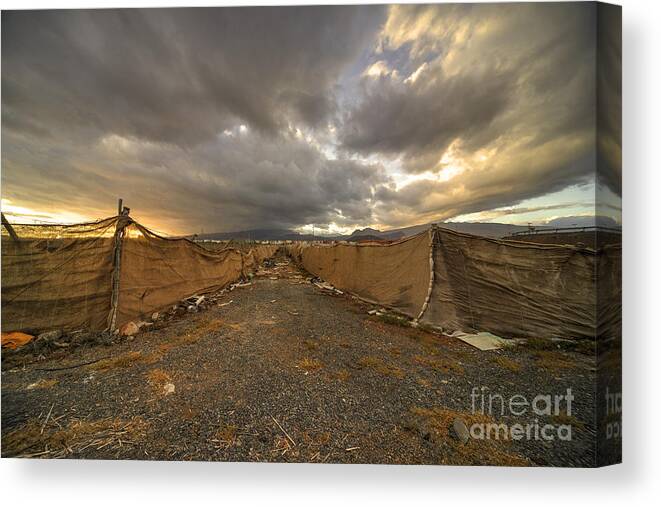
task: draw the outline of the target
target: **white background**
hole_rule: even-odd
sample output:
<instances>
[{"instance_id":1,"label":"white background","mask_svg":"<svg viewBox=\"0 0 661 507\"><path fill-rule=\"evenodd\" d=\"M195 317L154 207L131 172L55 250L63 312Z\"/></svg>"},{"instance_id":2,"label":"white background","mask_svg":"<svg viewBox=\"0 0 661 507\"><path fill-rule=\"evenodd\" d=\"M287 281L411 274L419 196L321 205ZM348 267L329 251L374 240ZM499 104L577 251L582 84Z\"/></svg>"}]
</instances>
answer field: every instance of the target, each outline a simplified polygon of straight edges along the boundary
<instances>
[{"instance_id":1,"label":"white background","mask_svg":"<svg viewBox=\"0 0 661 507\"><path fill-rule=\"evenodd\" d=\"M661 131L659 127L661 84L661 25L661 1L623 0L624 143L624 345L624 465L595 470L551 469L464 468L433 466L293 465L225 463L176 463L0 460L0 494L5 505L119 505L141 503L163 506L208 503L257 503L269 505L336 505L340 503L371 503L402 505L425 503L452 505L535 505L596 504L600 506L649 504L661 498L660 446L661 420L660 414L661 318L659 267L661 260L659 203L661 199L660 169ZM204 5L314 3L309 0L296 2L246 1L222 2L144 1L10 1L0 0L1 8L57 8ZM325 0L317 3L348 3Z\"/></svg>"}]
</instances>

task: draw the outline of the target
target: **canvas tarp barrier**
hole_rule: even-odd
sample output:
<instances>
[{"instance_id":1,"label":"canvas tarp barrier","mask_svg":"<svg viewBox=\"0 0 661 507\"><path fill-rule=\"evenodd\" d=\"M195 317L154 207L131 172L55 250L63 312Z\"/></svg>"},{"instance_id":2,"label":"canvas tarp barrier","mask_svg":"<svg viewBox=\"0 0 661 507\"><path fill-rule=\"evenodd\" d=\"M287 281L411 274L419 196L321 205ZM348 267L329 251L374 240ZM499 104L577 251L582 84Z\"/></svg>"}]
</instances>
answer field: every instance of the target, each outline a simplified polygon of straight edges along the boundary
<instances>
[{"instance_id":1,"label":"canvas tarp barrier","mask_svg":"<svg viewBox=\"0 0 661 507\"><path fill-rule=\"evenodd\" d=\"M470 332L487 331L506 338L527 337L573 339L594 338L597 333L597 273L603 278L604 300L610 298L621 282L621 264L617 248L595 250L565 245L543 245L485 238L434 227L432 243L427 233L390 245L290 245L288 251L306 270L341 289L381 305L388 306L423 323L451 332L456 331ZM620 321L621 308L616 301L599 306L601 326L607 331L615 329ZM431 252L433 263L431 270L429 259Z\"/></svg>"},{"instance_id":2,"label":"canvas tarp barrier","mask_svg":"<svg viewBox=\"0 0 661 507\"><path fill-rule=\"evenodd\" d=\"M622 322L622 244L607 245L599 251L598 260L597 283L597 336L604 340L621 340Z\"/></svg>"},{"instance_id":3,"label":"canvas tarp barrier","mask_svg":"<svg viewBox=\"0 0 661 507\"><path fill-rule=\"evenodd\" d=\"M66 226L56 225L13 225L20 241L15 241L8 236L4 227L2 234L2 330L13 331L21 330L36 331L54 329L75 329L85 327L101 329L105 326L110 308L111 294L111 278L116 220L108 219L93 223Z\"/></svg>"},{"instance_id":4,"label":"canvas tarp barrier","mask_svg":"<svg viewBox=\"0 0 661 507\"><path fill-rule=\"evenodd\" d=\"M303 267L309 272L327 281L336 287L353 293L365 299L394 309L404 314L415 317L420 310L428 291L430 274L429 265L430 235L426 232L392 244L378 246L345 244L302 247L294 245L292 249L293 257L298 257Z\"/></svg>"},{"instance_id":5,"label":"canvas tarp barrier","mask_svg":"<svg viewBox=\"0 0 661 507\"><path fill-rule=\"evenodd\" d=\"M506 338L521 337L557 338L572 339L594 337L596 324L595 252L588 249L569 246L543 245L478 237L438 228L434 232L434 280L429 305L420 321L451 331L458 330L468 332L487 331Z\"/></svg>"},{"instance_id":6,"label":"canvas tarp barrier","mask_svg":"<svg viewBox=\"0 0 661 507\"><path fill-rule=\"evenodd\" d=\"M116 325L119 326L137 317L144 317L154 311L161 310L193 294L224 287L242 276L242 252L232 249L227 249L216 252L206 249L186 239L171 239L158 236L135 222L127 226L122 244L119 285L119 293Z\"/></svg>"},{"instance_id":7,"label":"canvas tarp barrier","mask_svg":"<svg viewBox=\"0 0 661 507\"><path fill-rule=\"evenodd\" d=\"M2 245L2 330L39 332L57 329L67 330L82 329L103 330L113 323L115 328L130 320L147 317L191 295L221 288L244 277L266 258L273 255L277 247L273 245L253 245L246 253L230 247L215 252L186 239L172 239L159 236L126 217L116 217L93 223L69 226L55 225L14 225L19 241L12 240L3 226Z\"/></svg>"}]
</instances>

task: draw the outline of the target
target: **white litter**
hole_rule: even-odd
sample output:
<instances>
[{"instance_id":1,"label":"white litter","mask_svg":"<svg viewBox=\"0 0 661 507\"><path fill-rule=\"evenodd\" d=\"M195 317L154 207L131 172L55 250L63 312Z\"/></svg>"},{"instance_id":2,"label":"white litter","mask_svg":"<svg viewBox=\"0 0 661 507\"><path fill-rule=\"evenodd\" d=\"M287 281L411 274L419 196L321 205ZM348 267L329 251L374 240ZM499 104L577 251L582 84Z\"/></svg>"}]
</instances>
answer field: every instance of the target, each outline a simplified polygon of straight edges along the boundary
<instances>
[{"instance_id":1,"label":"white litter","mask_svg":"<svg viewBox=\"0 0 661 507\"><path fill-rule=\"evenodd\" d=\"M507 340L488 332L482 332L474 334L470 334L457 331L449 335L473 346L483 351L500 349L512 345L511 341Z\"/></svg>"}]
</instances>

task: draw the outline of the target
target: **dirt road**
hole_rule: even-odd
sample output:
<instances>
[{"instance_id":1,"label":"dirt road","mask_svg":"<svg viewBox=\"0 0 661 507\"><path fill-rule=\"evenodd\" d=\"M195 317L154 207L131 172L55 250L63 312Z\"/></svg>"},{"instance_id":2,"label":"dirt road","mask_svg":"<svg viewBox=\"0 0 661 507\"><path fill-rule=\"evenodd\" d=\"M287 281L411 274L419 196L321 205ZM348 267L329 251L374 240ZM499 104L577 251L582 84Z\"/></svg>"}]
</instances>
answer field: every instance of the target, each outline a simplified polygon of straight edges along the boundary
<instances>
[{"instance_id":1,"label":"dirt road","mask_svg":"<svg viewBox=\"0 0 661 507\"><path fill-rule=\"evenodd\" d=\"M480 351L457 340L405 326L393 317L367 315L370 307L346 295L332 295L310 283L292 265L280 265L246 286L224 294L217 305L200 313L188 314L112 346L86 345L69 350L60 358L50 357L30 364L2 361L2 456L18 456L117 459L326 462L357 463L495 464L589 466L594 460L593 388L595 377L592 357L576 352L522 346L500 351ZM533 423L572 426L571 441L526 438L508 441L472 438L465 444L454 437L449 429L457 417L468 425L489 423ZM485 414L474 412L471 393L488 392L507 400L518 394L529 401L539 394L562 395L570 388L573 396L572 413L547 416L502 414L497 397L495 411ZM53 371L46 370L77 365L105 358L87 365Z\"/></svg>"}]
</instances>

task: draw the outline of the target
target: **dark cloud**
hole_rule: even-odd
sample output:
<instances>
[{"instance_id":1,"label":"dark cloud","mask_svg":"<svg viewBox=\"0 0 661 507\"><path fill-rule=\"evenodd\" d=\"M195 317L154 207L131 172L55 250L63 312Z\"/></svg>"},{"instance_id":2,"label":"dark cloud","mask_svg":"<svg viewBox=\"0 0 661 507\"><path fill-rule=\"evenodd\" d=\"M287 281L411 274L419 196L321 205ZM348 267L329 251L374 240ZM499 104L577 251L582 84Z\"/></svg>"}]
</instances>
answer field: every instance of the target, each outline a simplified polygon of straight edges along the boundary
<instances>
[{"instance_id":1,"label":"dark cloud","mask_svg":"<svg viewBox=\"0 0 661 507\"><path fill-rule=\"evenodd\" d=\"M609 190L607 206L618 208L621 170L619 82L594 72L597 54L610 76L620 73L620 46L596 31L599 12L593 3L569 4L420 5L412 6L162 9L2 12L2 197L38 210L62 209L98 218L112 211L116 197L121 195L144 221L177 232L263 227L293 227L314 223L322 227L387 226L406 225L506 207L575 185L592 184L599 164L598 184ZM619 105L599 115L600 151L595 151L596 86L601 103ZM542 204L547 211L557 210L552 203ZM536 205L520 205L530 212Z\"/></svg>"},{"instance_id":2,"label":"dark cloud","mask_svg":"<svg viewBox=\"0 0 661 507\"><path fill-rule=\"evenodd\" d=\"M362 92L354 107L345 113L340 139L346 149L365 155L381 155L398 162L405 173L428 175L402 187L379 189L378 217L389 223L409 221L411 216L441 219L513 205L522 201L595 180L596 82L595 74L597 10L594 4L537 4L495 5L393 7L380 39L380 51L375 53L362 81ZM402 65L401 51L408 52L407 66ZM619 63L619 54L610 50L611 61ZM435 177L450 170L450 178ZM621 120L610 113L614 126ZM412 72L411 61L419 65ZM389 53L397 53L396 58L389 59Z\"/></svg>"},{"instance_id":3,"label":"dark cloud","mask_svg":"<svg viewBox=\"0 0 661 507\"><path fill-rule=\"evenodd\" d=\"M489 125L508 105L514 80L512 75L497 71L486 73L473 73L437 79L430 82L421 79L411 86L396 81L387 76L370 79L363 102L345 117L341 140L346 148L367 154L376 152L392 156L404 155L409 170L416 172L428 170L433 167L453 140L458 138L471 139L480 136ZM492 136L499 135L493 131Z\"/></svg>"},{"instance_id":4,"label":"dark cloud","mask_svg":"<svg viewBox=\"0 0 661 507\"><path fill-rule=\"evenodd\" d=\"M374 221L372 194L375 187L389 181L380 165L367 165L346 159L328 160L319 150L293 134L270 136L253 131L237 132L188 148L136 140L112 135L103 138L92 147L62 146L59 141L40 143L40 153L12 148L11 139L9 151L3 155L11 161L5 169L6 179L3 183L10 194L43 207L53 204L97 211L98 216L103 216L104 203L112 204L119 195L149 224L166 224L174 230L234 230L255 227L294 227L302 224L334 222L338 225L368 223Z\"/></svg>"},{"instance_id":5,"label":"dark cloud","mask_svg":"<svg viewBox=\"0 0 661 507\"><path fill-rule=\"evenodd\" d=\"M7 120L19 113L30 118L44 129L81 130L83 136L103 132L187 146L212 139L217 133L238 123L245 123L256 129L273 134L287 125L291 111L304 122L317 126L333 109L332 89L342 69L353 60L375 34L382 20L383 10L378 7L298 7L294 8L244 8L4 12L2 43L3 77L3 106Z\"/></svg>"},{"instance_id":6,"label":"dark cloud","mask_svg":"<svg viewBox=\"0 0 661 507\"><path fill-rule=\"evenodd\" d=\"M605 4L598 4L597 93L597 145L598 161L597 172L598 182L617 195L621 195L622 189L622 45L621 33L622 25L621 9L616 6Z\"/></svg>"}]
</instances>

